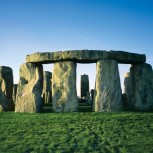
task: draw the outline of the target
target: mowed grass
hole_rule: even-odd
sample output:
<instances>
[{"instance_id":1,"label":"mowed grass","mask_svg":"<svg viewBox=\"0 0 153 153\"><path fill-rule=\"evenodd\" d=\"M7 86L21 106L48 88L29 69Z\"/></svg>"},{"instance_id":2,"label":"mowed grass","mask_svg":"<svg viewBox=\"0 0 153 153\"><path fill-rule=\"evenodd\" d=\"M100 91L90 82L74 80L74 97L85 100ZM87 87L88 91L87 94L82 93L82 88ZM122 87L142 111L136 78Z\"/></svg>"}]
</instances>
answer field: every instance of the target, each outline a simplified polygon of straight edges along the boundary
<instances>
[{"instance_id":1,"label":"mowed grass","mask_svg":"<svg viewBox=\"0 0 153 153\"><path fill-rule=\"evenodd\" d=\"M116 113L96 113L92 112L60 113L49 113L31 114L21 113L5 112L0 114L0 153L50 153L54 152L61 153L86 153L90 152L101 153L117 153L121 152L126 153L153 153L153 113L132 113L128 112Z\"/></svg>"}]
</instances>

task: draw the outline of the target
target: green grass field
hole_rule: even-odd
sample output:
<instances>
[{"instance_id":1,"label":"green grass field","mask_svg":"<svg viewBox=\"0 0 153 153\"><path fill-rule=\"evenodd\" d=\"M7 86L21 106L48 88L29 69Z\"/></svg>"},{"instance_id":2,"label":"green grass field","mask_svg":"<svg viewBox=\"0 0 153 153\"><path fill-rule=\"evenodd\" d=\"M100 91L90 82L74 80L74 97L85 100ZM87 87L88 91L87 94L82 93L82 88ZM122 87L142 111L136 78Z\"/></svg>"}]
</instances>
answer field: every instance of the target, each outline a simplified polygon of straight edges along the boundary
<instances>
[{"instance_id":1,"label":"green grass field","mask_svg":"<svg viewBox=\"0 0 153 153\"><path fill-rule=\"evenodd\" d=\"M128 112L116 113L96 113L92 112L60 113L49 113L31 114L21 113L5 112L0 114L0 153L50 153L54 152L61 153L86 153L90 152L101 153L117 153L121 152L126 153L153 153L153 113L132 113Z\"/></svg>"}]
</instances>

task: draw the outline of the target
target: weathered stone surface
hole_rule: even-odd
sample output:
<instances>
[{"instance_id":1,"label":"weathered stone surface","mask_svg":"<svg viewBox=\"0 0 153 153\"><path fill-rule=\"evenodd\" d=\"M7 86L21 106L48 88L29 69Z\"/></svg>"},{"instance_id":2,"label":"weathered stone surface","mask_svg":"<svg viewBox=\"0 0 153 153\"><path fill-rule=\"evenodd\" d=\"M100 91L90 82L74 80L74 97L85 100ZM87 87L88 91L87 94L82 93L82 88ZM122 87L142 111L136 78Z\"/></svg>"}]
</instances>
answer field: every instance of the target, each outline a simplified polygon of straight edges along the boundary
<instances>
[{"instance_id":1,"label":"weathered stone surface","mask_svg":"<svg viewBox=\"0 0 153 153\"><path fill-rule=\"evenodd\" d=\"M146 57L144 54L128 53L130 52L120 51L114 51L96 50L69 50L71 51L67 51L47 52L40 52L29 55L27 55L26 60L26 62L43 63L41 64L49 63L53 63L59 61L69 61L67 60L73 61L79 63L94 63L98 61L98 60L102 60L106 59L115 60L119 63L125 63L130 64L143 63L146 61Z\"/></svg>"},{"instance_id":2,"label":"weathered stone surface","mask_svg":"<svg viewBox=\"0 0 153 153\"><path fill-rule=\"evenodd\" d=\"M9 67L4 66L0 66L0 83L2 92L5 94L8 99L11 99L12 98L13 88L13 72L11 68Z\"/></svg>"},{"instance_id":3,"label":"weathered stone surface","mask_svg":"<svg viewBox=\"0 0 153 153\"><path fill-rule=\"evenodd\" d=\"M26 56L26 62L39 63L45 64L48 63L52 63L56 61L58 61L62 59L62 52L60 51L56 52L41 52L43 53L39 52L29 55Z\"/></svg>"},{"instance_id":4,"label":"weathered stone surface","mask_svg":"<svg viewBox=\"0 0 153 153\"><path fill-rule=\"evenodd\" d=\"M153 73L151 65L145 63L143 64L137 65L133 65L130 69L130 73L128 77L125 78L125 84L124 82L125 88L125 94L126 94L128 98L128 102L130 107L130 110L143 111L148 111L153 110Z\"/></svg>"},{"instance_id":5,"label":"weathered stone surface","mask_svg":"<svg viewBox=\"0 0 153 153\"><path fill-rule=\"evenodd\" d=\"M109 59L111 60L115 60L119 63L132 64L137 64L144 63L146 60L146 56L143 54L131 53L123 51L110 51L109 54Z\"/></svg>"},{"instance_id":6,"label":"weathered stone surface","mask_svg":"<svg viewBox=\"0 0 153 153\"><path fill-rule=\"evenodd\" d=\"M43 76L43 100L44 104L51 103L52 95L52 73L48 71L44 71Z\"/></svg>"},{"instance_id":7,"label":"weathered stone surface","mask_svg":"<svg viewBox=\"0 0 153 153\"><path fill-rule=\"evenodd\" d=\"M18 84L16 100L15 112L26 112L30 113L41 112L42 108L42 99L41 97L43 85L43 70L42 65L38 64L26 63L27 64L22 64L20 67L20 72L19 70L20 75L20 79Z\"/></svg>"},{"instance_id":8,"label":"weathered stone surface","mask_svg":"<svg viewBox=\"0 0 153 153\"><path fill-rule=\"evenodd\" d=\"M99 60L96 65L96 85L95 92L94 107L94 111L99 112L104 112L117 111L121 111L122 109L122 99L121 95L122 95L121 91L120 80L119 76L118 65L116 61L112 60Z\"/></svg>"},{"instance_id":9,"label":"weathered stone surface","mask_svg":"<svg viewBox=\"0 0 153 153\"><path fill-rule=\"evenodd\" d=\"M123 98L123 104L126 103L126 108L123 108L129 110L134 110L135 108L134 100L135 102L134 97L135 87L134 78L133 77L131 78L130 72L127 73L123 76L125 77L124 80L124 98L123 96L124 100ZM126 96L126 100L125 98Z\"/></svg>"},{"instance_id":10,"label":"weathered stone surface","mask_svg":"<svg viewBox=\"0 0 153 153\"><path fill-rule=\"evenodd\" d=\"M87 102L90 102L90 92L87 92L86 94L86 98Z\"/></svg>"},{"instance_id":11,"label":"weathered stone surface","mask_svg":"<svg viewBox=\"0 0 153 153\"><path fill-rule=\"evenodd\" d=\"M12 98L13 86L13 72L11 68L10 67L0 66L0 111L12 111L14 110L14 106Z\"/></svg>"},{"instance_id":12,"label":"weathered stone surface","mask_svg":"<svg viewBox=\"0 0 153 153\"><path fill-rule=\"evenodd\" d=\"M89 79L88 75L84 74L85 75L81 75L81 85L80 83L81 91L80 89L81 93L81 98L82 98L87 96L87 92L89 92Z\"/></svg>"},{"instance_id":13,"label":"weathered stone surface","mask_svg":"<svg viewBox=\"0 0 153 153\"><path fill-rule=\"evenodd\" d=\"M68 62L64 61L66 62L58 62L54 64L52 80L52 95L53 111L56 112L70 112L77 111L78 107L77 93L76 88L76 64L73 62Z\"/></svg>"},{"instance_id":14,"label":"weathered stone surface","mask_svg":"<svg viewBox=\"0 0 153 153\"><path fill-rule=\"evenodd\" d=\"M62 54L62 60L72 60L79 63L89 63L96 62L98 58L99 59L107 59L109 55L109 53L107 51L103 50L97 51L99 50L72 50L70 51L63 51Z\"/></svg>"},{"instance_id":15,"label":"weathered stone surface","mask_svg":"<svg viewBox=\"0 0 153 153\"><path fill-rule=\"evenodd\" d=\"M94 95L95 91L94 89L91 89L90 94L91 92L91 103L93 104L94 99Z\"/></svg>"},{"instance_id":16,"label":"weathered stone surface","mask_svg":"<svg viewBox=\"0 0 153 153\"><path fill-rule=\"evenodd\" d=\"M13 87L13 93L12 97L14 102L16 102L16 100L17 88L18 84L14 84Z\"/></svg>"},{"instance_id":17,"label":"weathered stone surface","mask_svg":"<svg viewBox=\"0 0 153 153\"><path fill-rule=\"evenodd\" d=\"M125 111L129 111L130 109L129 110L130 107L128 102L128 98L126 94L124 93L123 92L122 96L123 110Z\"/></svg>"},{"instance_id":18,"label":"weathered stone surface","mask_svg":"<svg viewBox=\"0 0 153 153\"><path fill-rule=\"evenodd\" d=\"M12 99L8 99L5 95L1 90L0 88L0 112L5 111L14 111L14 104Z\"/></svg>"}]
</instances>

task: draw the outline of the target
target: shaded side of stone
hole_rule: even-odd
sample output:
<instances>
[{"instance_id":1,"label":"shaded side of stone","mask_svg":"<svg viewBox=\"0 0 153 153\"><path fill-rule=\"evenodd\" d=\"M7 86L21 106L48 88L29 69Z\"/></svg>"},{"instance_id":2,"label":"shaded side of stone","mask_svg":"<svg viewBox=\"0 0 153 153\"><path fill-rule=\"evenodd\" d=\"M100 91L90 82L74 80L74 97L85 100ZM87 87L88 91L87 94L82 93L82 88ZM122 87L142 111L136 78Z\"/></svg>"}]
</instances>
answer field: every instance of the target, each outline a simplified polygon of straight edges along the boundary
<instances>
[{"instance_id":1,"label":"shaded side of stone","mask_svg":"<svg viewBox=\"0 0 153 153\"><path fill-rule=\"evenodd\" d=\"M96 82L95 95L94 101L93 110L97 112L104 112L117 111L121 111L122 109L122 97L120 81L119 73L118 69L118 65L116 61L112 60L99 60L96 65Z\"/></svg>"},{"instance_id":2,"label":"shaded side of stone","mask_svg":"<svg viewBox=\"0 0 153 153\"><path fill-rule=\"evenodd\" d=\"M122 51L110 51L109 54L109 59L111 60L115 60L119 63L130 64L138 64L146 62L146 58L145 54L141 54L133 53Z\"/></svg>"},{"instance_id":3,"label":"shaded side of stone","mask_svg":"<svg viewBox=\"0 0 153 153\"><path fill-rule=\"evenodd\" d=\"M76 64L73 62L58 62L54 64L52 80L52 95L53 111L56 112L70 112L77 111L78 109L78 104L76 86Z\"/></svg>"},{"instance_id":4,"label":"shaded side of stone","mask_svg":"<svg viewBox=\"0 0 153 153\"><path fill-rule=\"evenodd\" d=\"M13 87L13 93L12 97L14 102L16 102L16 100L17 88L18 84L14 84Z\"/></svg>"},{"instance_id":5,"label":"shaded side of stone","mask_svg":"<svg viewBox=\"0 0 153 153\"><path fill-rule=\"evenodd\" d=\"M125 77L124 80L124 92L123 99L123 103L125 107L123 108L126 110L135 110L135 98L134 100L135 94L135 78L132 76L131 76L130 72L127 73L123 76Z\"/></svg>"},{"instance_id":6,"label":"shaded side of stone","mask_svg":"<svg viewBox=\"0 0 153 153\"><path fill-rule=\"evenodd\" d=\"M125 90L126 96L127 94L129 104L132 105L132 110L139 111L149 111L153 110L153 73L151 65L145 63L143 64L137 65L133 65L130 69L130 76L129 80L130 82L125 84L125 88L128 88Z\"/></svg>"},{"instance_id":7,"label":"shaded side of stone","mask_svg":"<svg viewBox=\"0 0 153 153\"><path fill-rule=\"evenodd\" d=\"M86 97L87 96L87 92L89 92L89 79L88 75L83 74L85 75L81 75L81 86L80 84L81 90L81 98Z\"/></svg>"},{"instance_id":8,"label":"shaded side of stone","mask_svg":"<svg viewBox=\"0 0 153 153\"><path fill-rule=\"evenodd\" d=\"M93 106L94 96L95 90L93 89L92 88L90 92L91 94L91 103Z\"/></svg>"},{"instance_id":9,"label":"shaded side of stone","mask_svg":"<svg viewBox=\"0 0 153 153\"><path fill-rule=\"evenodd\" d=\"M51 103L52 95L52 73L48 71L44 71L43 76L43 100L44 104L46 104Z\"/></svg>"},{"instance_id":10,"label":"shaded side of stone","mask_svg":"<svg viewBox=\"0 0 153 153\"><path fill-rule=\"evenodd\" d=\"M27 63L22 65L21 64L19 73L20 75L20 79L18 84L16 100L15 112L23 112L34 113L41 112L43 104L42 103L42 99L41 97L43 85L43 68L41 64L37 64Z\"/></svg>"},{"instance_id":11,"label":"shaded side of stone","mask_svg":"<svg viewBox=\"0 0 153 153\"><path fill-rule=\"evenodd\" d=\"M0 66L0 111L13 111L14 109L14 104L12 99L13 87L13 72L11 68L10 67Z\"/></svg>"}]
</instances>

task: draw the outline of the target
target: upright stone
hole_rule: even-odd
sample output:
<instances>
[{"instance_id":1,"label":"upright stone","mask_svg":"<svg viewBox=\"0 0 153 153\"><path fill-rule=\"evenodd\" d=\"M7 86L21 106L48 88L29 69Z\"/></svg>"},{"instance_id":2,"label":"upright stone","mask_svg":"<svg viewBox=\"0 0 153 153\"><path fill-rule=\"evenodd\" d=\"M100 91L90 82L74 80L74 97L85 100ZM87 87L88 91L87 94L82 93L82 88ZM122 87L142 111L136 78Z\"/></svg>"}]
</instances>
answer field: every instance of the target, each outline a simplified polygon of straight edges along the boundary
<instances>
[{"instance_id":1,"label":"upright stone","mask_svg":"<svg viewBox=\"0 0 153 153\"><path fill-rule=\"evenodd\" d=\"M18 84L16 100L15 112L25 112L32 113L41 112L42 108L42 98L41 98L43 83L43 68L41 64L25 63L27 64L22 64L20 67L20 79Z\"/></svg>"},{"instance_id":2,"label":"upright stone","mask_svg":"<svg viewBox=\"0 0 153 153\"><path fill-rule=\"evenodd\" d=\"M53 111L56 112L70 112L77 111L78 107L77 93L76 88L76 63L72 62L64 61L62 62L58 62L54 63L53 73L52 82L52 95Z\"/></svg>"},{"instance_id":3,"label":"upright stone","mask_svg":"<svg viewBox=\"0 0 153 153\"><path fill-rule=\"evenodd\" d=\"M125 74L124 77L125 77L124 80L124 90L123 101L123 105L127 107L123 109L126 110L134 110L135 108L134 96L135 84L134 77L131 77L131 75L129 72Z\"/></svg>"},{"instance_id":4,"label":"upright stone","mask_svg":"<svg viewBox=\"0 0 153 153\"><path fill-rule=\"evenodd\" d=\"M84 75L86 74L82 75L81 76L81 98L86 97L87 96L87 92L89 92L89 79L88 75Z\"/></svg>"},{"instance_id":5,"label":"upright stone","mask_svg":"<svg viewBox=\"0 0 153 153\"><path fill-rule=\"evenodd\" d=\"M125 80L125 92L128 98L128 101L131 106L132 104L132 110L141 111L149 111L153 110L153 71L151 65L150 65L146 63L138 65L133 65L130 69L130 73L129 82L126 82L126 77Z\"/></svg>"},{"instance_id":6,"label":"upright stone","mask_svg":"<svg viewBox=\"0 0 153 153\"><path fill-rule=\"evenodd\" d=\"M16 102L16 100L17 88L18 84L14 84L13 87L13 93L12 97L14 102Z\"/></svg>"},{"instance_id":7,"label":"upright stone","mask_svg":"<svg viewBox=\"0 0 153 153\"><path fill-rule=\"evenodd\" d=\"M117 111L121 111L122 109L122 95L121 90L119 73L118 69L118 65L116 61L112 60L99 60L96 65L96 81L95 96L93 109L97 112L104 112Z\"/></svg>"},{"instance_id":8,"label":"upright stone","mask_svg":"<svg viewBox=\"0 0 153 153\"><path fill-rule=\"evenodd\" d=\"M0 111L13 111L14 109L14 104L12 99L13 85L13 72L11 68L10 67L0 66Z\"/></svg>"},{"instance_id":9,"label":"upright stone","mask_svg":"<svg viewBox=\"0 0 153 153\"><path fill-rule=\"evenodd\" d=\"M95 90L93 89L92 88L90 92L91 94L91 102L93 105L94 98L94 94Z\"/></svg>"},{"instance_id":10,"label":"upright stone","mask_svg":"<svg viewBox=\"0 0 153 153\"><path fill-rule=\"evenodd\" d=\"M51 103L52 91L52 81L51 83L52 79L52 73L48 71L44 71L43 76L43 100L44 104Z\"/></svg>"}]
</instances>

